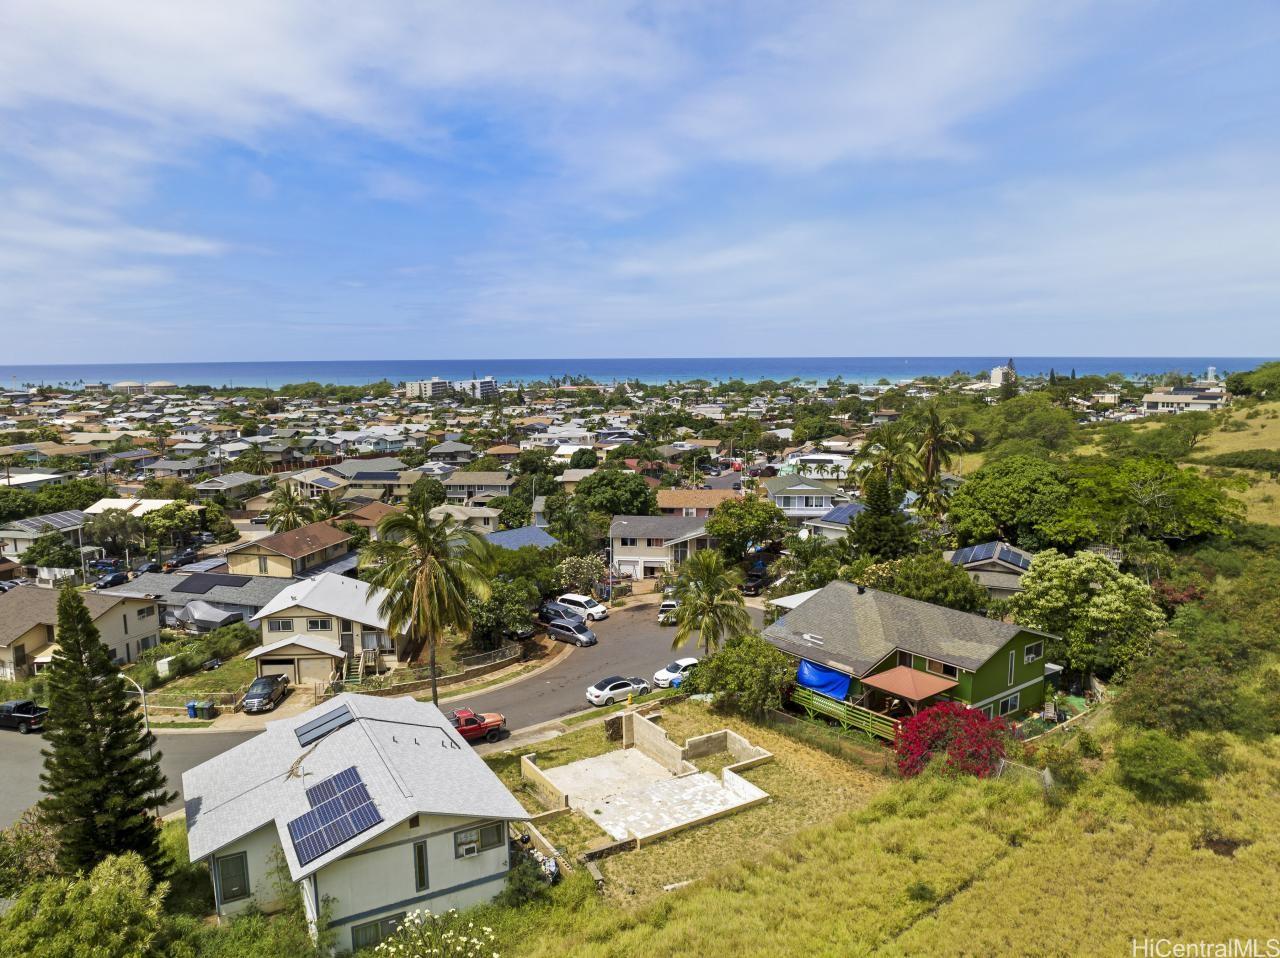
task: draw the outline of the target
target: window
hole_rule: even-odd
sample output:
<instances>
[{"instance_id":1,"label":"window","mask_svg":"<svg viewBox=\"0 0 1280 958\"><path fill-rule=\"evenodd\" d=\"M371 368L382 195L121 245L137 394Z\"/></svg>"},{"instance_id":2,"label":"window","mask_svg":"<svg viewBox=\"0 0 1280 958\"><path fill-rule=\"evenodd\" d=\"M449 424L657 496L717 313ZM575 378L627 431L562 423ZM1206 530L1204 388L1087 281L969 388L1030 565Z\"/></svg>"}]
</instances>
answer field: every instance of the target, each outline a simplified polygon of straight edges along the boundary
<instances>
[{"instance_id":1,"label":"window","mask_svg":"<svg viewBox=\"0 0 1280 958\"><path fill-rule=\"evenodd\" d=\"M994 717L993 710L994 706L990 705L982 707L981 712L986 718L991 719Z\"/></svg>"},{"instance_id":2,"label":"window","mask_svg":"<svg viewBox=\"0 0 1280 958\"><path fill-rule=\"evenodd\" d=\"M293 631L293 619L270 619L268 622L268 632L289 632Z\"/></svg>"},{"instance_id":3,"label":"window","mask_svg":"<svg viewBox=\"0 0 1280 958\"><path fill-rule=\"evenodd\" d=\"M351 930L352 944L352 950L357 951L375 948L394 933L399 924L405 917L405 912L397 914L359 925L353 926Z\"/></svg>"},{"instance_id":4,"label":"window","mask_svg":"<svg viewBox=\"0 0 1280 958\"><path fill-rule=\"evenodd\" d=\"M623 547L634 547L637 543L637 539L634 537L621 537L620 544Z\"/></svg>"},{"instance_id":5,"label":"window","mask_svg":"<svg viewBox=\"0 0 1280 958\"><path fill-rule=\"evenodd\" d=\"M429 886L428 857L427 847L428 843L425 839L412 844L415 874L416 890L420 892L427 890Z\"/></svg>"},{"instance_id":6,"label":"window","mask_svg":"<svg viewBox=\"0 0 1280 958\"><path fill-rule=\"evenodd\" d=\"M1010 686L1014 684L1015 674L1015 663L1016 651L1011 649L1009 653L1008 661L1007 682L1006 684Z\"/></svg>"},{"instance_id":7,"label":"window","mask_svg":"<svg viewBox=\"0 0 1280 958\"><path fill-rule=\"evenodd\" d=\"M216 860L220 900L225 903L246 899L250 894L247 866L247 854L243 852L237 854L221 857Z\"/></svg>"},{"instance_id":8,"label":"window","mask_svg":"<svg viewBox=\"0 0 1280 958\"><path fill-rule=\"evenodd\" d=\"M268 556L258 556L258 573L261 575L265 575L269 573Z\"/></svg>"},{"instance_id":9,"label":"window","mask_svg":"<svg viewBox=\"0 0 1280 958\"><path fill-rule=\"evenodd\" d=\"M332 619L328 618L309 618L307 622L308 631L323 631L327 632L332 630Z\"/></svg>"},{"instance_id":10,"label":"window","mask_svg":"<svg viewBox=\"0 0 1280 958\"><path fill-rule=\"evenodd\" d=\"M1000 699L998 712L1001 717L1017 711L1019 707L1020 699L1020 693L1016 693L1001 700Z\"/></svg>"},{"instance_id":11,"label":"window","mask_svg":"<svg viewBox=\"0 0 1280 958\"><path fill-rule=\"evenodd\" d=\"M897 654L897 664L900 666L913 667L913 658L912 653L900 649Z\"/></svg>"},{"instance_id":12,"label":"window","mask_svg":"<svg viewBox=\"0 0 1280 958\"><path fill-rule=\"evenodd\" d=\"M126 635L129 631L128 624L128 620L127 613L122 613L122 620L123 630Z\"/></svg>"},{"instance_id":13,"label":"window","mask_svg":"<svg viewBox=\"0 0 1280 958\"><path fill-rule=\"evenodd\" d=\"M1039 660L1043 655L1043 640L1028 644L1024 648L1024 664L1029 664Z\"/></svg>"},{"instance_id":14,"label":"window","mask_svg":"<svg viewBox=\"0 0 1280 958\"><path fill-rule=\"evenodd\" d=\"M647 547L652 548L663 547L665 544L665 538L647 538L646 543Z\"/></svg>"},{"instance_id":15,"label":"window","mask_svg":"<svg viewBox=\"0 0 1280 958\"><path fill-rule=\"evenodd\" d=\"M145 606L137 610L137 618L141 620L153 616L155 613L155 606Z\"/></svg>"},{"instance_id":16,"label":"window","mask_svg":"<svg viewBox=\"0 0 1280 958\"><path fill-rule=\"evenodd\" d=\"M932 659L926 659L926 666L927 671L950 678L957 678L958 674L958 667Z\"/></svg>"},{"instance_id":17,"label":"window","mask_svg":"<svg viewBox=\"0 0 1280 958\"><path fill-rule=\"evenodd\" d=\"M496 822L490 824L460 831L454 833L455 849L455 858L468 857L482 851L498 847L503 843L504 823Z\"/></svg>"}]
</instances>

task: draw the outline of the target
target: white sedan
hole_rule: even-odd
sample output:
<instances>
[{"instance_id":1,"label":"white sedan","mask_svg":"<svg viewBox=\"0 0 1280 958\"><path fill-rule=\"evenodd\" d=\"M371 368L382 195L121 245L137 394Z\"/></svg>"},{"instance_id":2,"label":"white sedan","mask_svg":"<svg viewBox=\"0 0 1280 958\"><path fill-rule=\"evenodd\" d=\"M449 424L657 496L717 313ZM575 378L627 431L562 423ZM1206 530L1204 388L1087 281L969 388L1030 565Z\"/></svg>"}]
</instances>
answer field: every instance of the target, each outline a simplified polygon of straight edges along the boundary
<instances>
[{"instance_id":1,"label":"white sedan","mask_svg":"<svg viewBox=\"0 0 1280 958\"><path fill-rule=\"evenodd\" d=\"M587 690L586 697L592 705L612 705L617 702L626 700L628 696L638 696L646 694L650 691L649 685L640 677L631 677L612 676L601 680Z\"/></svg>"},{"instance_id":2,"label":"white sedan","mask_svg":"<svg viewBox=\"0 0 1280 958\"><path fill-rule=\"evenodd\" d=\"M659 688L669 688L677 679L682 680L699 663L697 658L690 657L675 660L656 672L653 677L653 686Z\"/></svg>"}]
</instances>

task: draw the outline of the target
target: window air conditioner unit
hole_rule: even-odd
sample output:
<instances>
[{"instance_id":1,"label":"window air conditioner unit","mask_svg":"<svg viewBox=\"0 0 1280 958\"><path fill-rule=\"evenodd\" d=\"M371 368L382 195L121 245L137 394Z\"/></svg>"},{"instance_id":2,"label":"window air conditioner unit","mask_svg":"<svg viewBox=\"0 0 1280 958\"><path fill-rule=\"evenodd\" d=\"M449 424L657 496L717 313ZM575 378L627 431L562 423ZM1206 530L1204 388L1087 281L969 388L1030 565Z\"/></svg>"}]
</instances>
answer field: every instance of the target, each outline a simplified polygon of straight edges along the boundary
<instances>
[{"instance_id":1,"label":"window air conditioner unit","mask_svg":"<svg viewBox=\"0 0 1280 958\"><path fill-rule=\"evenodd\" d=\"M461 853L462 857L470 857L478 854L479 850L478 844L474 843L472 843L461 846Z\"/></svg>"}]
</instances>

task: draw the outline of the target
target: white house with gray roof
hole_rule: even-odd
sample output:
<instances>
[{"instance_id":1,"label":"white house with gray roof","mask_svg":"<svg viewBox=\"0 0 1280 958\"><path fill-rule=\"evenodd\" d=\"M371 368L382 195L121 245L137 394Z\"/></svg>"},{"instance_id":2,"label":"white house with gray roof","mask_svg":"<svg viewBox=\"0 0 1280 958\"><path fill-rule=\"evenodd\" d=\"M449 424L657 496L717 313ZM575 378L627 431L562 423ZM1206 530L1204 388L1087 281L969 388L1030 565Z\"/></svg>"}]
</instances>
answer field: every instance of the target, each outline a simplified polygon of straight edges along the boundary
<instances>
[{"instance_id":1,"label":"white house with gray roof","mask_svg":"<svg viewBox=\"0 0 1280 958\"><path fill-rule=\"evenodd\" d=\"M528 819L525 810L436 707L410 699L343 694L296 717L269 723L264 733L184 773L182 781L190 858L208 862L219 917L235 914L255 905L268 911L280 904L279 875L297 886L313 930L325 904L337 951L376 946L410 910L427 909L435 913L489 901L502 889L509 867L508 822Z\"/></svg>"},{"instance_id":2,"label":"white house with gray roof","mask_svg":"<svg viewBox=\"0 0 1280 958\"><path fill-rule=\"evenodd\" d=\"M715 541L706 535L705 518L670 515L653 516L614 516L609 531L612 569L618 574L638 579L657 578L665 572L672 571L693 553L715 545Z\"/></svg>"}]
</instances>

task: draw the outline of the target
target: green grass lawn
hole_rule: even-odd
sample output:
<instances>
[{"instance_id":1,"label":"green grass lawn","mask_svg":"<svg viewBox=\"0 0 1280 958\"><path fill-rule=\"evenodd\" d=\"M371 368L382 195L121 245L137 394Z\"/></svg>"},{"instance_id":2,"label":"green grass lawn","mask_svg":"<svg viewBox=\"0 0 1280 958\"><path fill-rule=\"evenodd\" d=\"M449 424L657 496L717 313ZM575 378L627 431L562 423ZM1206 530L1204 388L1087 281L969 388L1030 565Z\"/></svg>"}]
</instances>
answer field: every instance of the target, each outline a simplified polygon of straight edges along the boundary
<instances>
[{"instance_id":1,"label":"green grass lawn","mask_svg":"<svg viewBox=\"0 0 1280 958\"><path fill-rule=\"evenodd\" d=\"M243 654L224 662L220 668L210 671L200 671L178 678L158 688L156 692L161 693L167 698L174 695L181 696L195 696L218 692L241 692L253 681L257 674L255 661L246 659Z\"/></svg>"}]
</instances>

